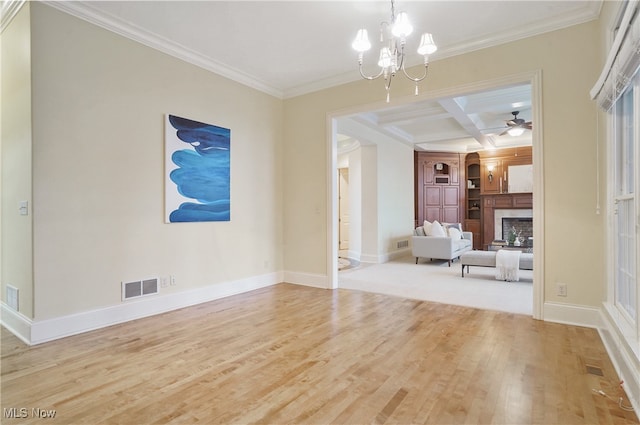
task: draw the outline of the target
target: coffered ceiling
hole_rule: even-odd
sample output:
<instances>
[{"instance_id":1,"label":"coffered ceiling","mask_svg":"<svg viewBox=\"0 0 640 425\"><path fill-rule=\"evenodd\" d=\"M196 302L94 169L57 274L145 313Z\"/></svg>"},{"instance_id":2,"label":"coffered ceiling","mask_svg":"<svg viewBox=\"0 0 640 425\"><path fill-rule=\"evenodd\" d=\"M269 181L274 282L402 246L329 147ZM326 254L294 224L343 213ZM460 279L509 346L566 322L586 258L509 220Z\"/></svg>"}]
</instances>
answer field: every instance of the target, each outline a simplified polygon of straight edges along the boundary
<instances>
[{"instance_id":1,"label":"coffered ceiling","mask_svg":"<svg viewBox=\"0 0 640 425\"><path fill-rule=\"evenodd\" d=\"M461 152L472 152L484 149L523 146L530 146L532 142L532 132L528 129L520 136L515 137L502 133L508 128L506 122L513 118L512 112L519 111L518 117L528 121L532 120L531 101L531 86L527 84L499 88L465 95L427 100L360 113L340 118L338 122L338 132L344 136L340 138L339 145L342 151L352 148L356 142L360 144L374 143L383 136L411 146L415 150Z\"/></svg>"}]
</instances>

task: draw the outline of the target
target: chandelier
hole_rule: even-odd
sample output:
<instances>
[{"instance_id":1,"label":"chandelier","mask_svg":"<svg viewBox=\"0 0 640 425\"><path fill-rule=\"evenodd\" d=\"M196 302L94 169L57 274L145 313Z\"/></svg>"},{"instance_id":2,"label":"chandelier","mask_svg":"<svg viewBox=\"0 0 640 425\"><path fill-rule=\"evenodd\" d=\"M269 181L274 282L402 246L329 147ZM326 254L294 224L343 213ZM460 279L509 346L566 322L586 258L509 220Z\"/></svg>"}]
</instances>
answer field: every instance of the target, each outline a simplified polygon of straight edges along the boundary
<instances>
[{"instance_id":1,"label":"chandelier","mask_svg":"<svg viewBox=\"0 0 640 425\"><path fill-rule=\"evenodd\" d=\"M380 41L382 46L380 50L378 64L380 71L377 75L369 76L363 72L363 64L364 52L370 49L371 45L366 29L359 29L352 46L358 53L359 73L365 80L374 80L380 77L384 77L386 93L386 102L390 102L390 93L391 81L398 71L402 71L405 77L415 83L415 95L418 95L418 83L426 78L428 69L428 56L437 50L432 34L428 33L422 34L417 53L424 57L424 74L419 77L411 77L405 69L405 53L406 37L412 33L413 29L406 12L400 12L396 17L394 0L391 0L391 23L385 21L380 24Z\"/></svg>"}]
</instances>

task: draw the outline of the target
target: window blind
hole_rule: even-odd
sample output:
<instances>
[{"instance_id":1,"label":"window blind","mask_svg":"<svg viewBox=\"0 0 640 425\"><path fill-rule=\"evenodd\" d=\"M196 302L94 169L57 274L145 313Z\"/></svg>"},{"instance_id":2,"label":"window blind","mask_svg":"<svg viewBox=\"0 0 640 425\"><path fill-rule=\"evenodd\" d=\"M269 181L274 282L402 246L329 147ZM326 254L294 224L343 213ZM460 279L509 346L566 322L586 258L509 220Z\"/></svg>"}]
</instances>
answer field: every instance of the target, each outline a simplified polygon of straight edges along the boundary
<instances>
[{"instance_id":1,"label":"window blind","mask_svg":"<svg viewBox=\"0 0 640 425\"><path fill-rule=\"evenodd\" d=\"M640 67L640 22L638 15L640 0L629 0L617 33L601 74L598 80L590 92L591 98L596 100L598 106L607 111L614 105Z\"/></svg>"}]
</instances>

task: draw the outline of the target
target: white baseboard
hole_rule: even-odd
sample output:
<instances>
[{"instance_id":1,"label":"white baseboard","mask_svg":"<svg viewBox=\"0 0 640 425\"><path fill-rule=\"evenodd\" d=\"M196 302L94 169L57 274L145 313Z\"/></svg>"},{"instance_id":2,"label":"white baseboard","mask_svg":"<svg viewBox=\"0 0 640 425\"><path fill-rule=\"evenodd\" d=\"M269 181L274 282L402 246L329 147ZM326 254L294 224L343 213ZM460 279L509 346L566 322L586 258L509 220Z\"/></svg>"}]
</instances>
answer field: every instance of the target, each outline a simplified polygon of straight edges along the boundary
<instances>
[{"instance_id":1,"label":"white baseboard","mask_svg":"<svg viewBox=\"0 0 640 425\"><path fill-rule=\"evenodd\" d=\"M387 261L395 260L396 259L411 255L412 253L411 248L404 248L396 251L390 252L387 255Z\"/></svg>"},{"instance_id":2,"label":"white baseboard","mask_svg":"<svg viewBox=\"0 0 640 425\"><path fill-rule=\"evenodd\" d=\"M314 274L297 272L284 272L284 282L300 285L307 286L324 289L329 289L329 280L327 275Z\"/></svg>"},{"instance_id":3,"label":"white baseboard","mask_svg":"<svg viewBox=\"0 0 640 425\"><path fill-rule=\"evenodd\" d=\"M8 330L21 340L27 344L30 344L31 338L31 330L32 320L13 309L3 302L2 301L0 306L1 310L1 318L0 323Z\"/></svg>"},{"instance_id":4,"label":"white baseboard","mask_svg":"<svg viewBox=\"0 0 640 425\"><path fill-rule=\"evenodd\" d=\"M9 308L2 304L2 321L3 325L27 344L34 345L85 332L186 307L269 286L282 282L283 273L276 272L270 274L255 276L250 278L216 284L204 287L171 294L154 296L103 308L50 319L38 320L30 320L19 317L19 313L12 314Z\"/></svg>"},{"instance_id":5,"label":"white baseboard","mask_svg":"<svg viewBox=\"0 0 640 425\"><path fill-rule=\"evenodd\" d=\"M625 342L624 338L620 333L614 319L605 306L601 311L601 320L602 326L598 331L611 360L618 375L624 383L623 388L633 407L637 415L640 415L640 359L634 354L632 349Z\"/></svg>"},{"instance_id":6,"label":"white baseboard","mask_svg":"<svg viewBox=\"0 0 640 425\"><path fill-rule=\"evenodd\" d=\"M562 303L545 302L543 306L543 320L551 322L594 328L600 328L601 322L600 309L598 308L579 305L566 304Z\"/></svg>"},{"instance_id":7,"label":"white baseboard","mask_svg":"<svg viewBox=\"0 0 640 425\"><path fill-rule=\"evenodd\" d=\"M352 259L357 261L361 261L361 253L358 251L348 251L347 254L347 258Z\"/></svg>"},{"instance_id":8,"label":"white baseboard","mask_svg":"<svg viewBox=\"0 0 640 425\"><path fill-rule=\"evenodd\" d=\"M379 255L369 254L361 254L360 261L361 263L365 263L376 264L383 263L380 256Z\"/></svg>"},{"instance_id":9,"label":"white baseboard","mask_svg":"<svg viewBox=\"0 0 640 425\"><path fill-rule=\"evenodd\" d=\"M606 308L600 308L548 302L544 304L544 321L594 328L598 330L601 339L618 375L624 382L624 389L636 413L640 411L640 359L636 359L632 351L625 344L611 316L607 313Z\"/></svg>"},{"instance_id":10,"label":"white baseboard","mask_svg":"<svg viewBox=\"0 0 640 425\"><path fill-rule=\"evenodd\" d=\"M411 254L411 249L409 248L399 250L385 253L376 255L377 254L365 254L361 255L360 261L364 263L380 264L385 263L391 260L405 256Z\"/></svg>"}]
</instances>

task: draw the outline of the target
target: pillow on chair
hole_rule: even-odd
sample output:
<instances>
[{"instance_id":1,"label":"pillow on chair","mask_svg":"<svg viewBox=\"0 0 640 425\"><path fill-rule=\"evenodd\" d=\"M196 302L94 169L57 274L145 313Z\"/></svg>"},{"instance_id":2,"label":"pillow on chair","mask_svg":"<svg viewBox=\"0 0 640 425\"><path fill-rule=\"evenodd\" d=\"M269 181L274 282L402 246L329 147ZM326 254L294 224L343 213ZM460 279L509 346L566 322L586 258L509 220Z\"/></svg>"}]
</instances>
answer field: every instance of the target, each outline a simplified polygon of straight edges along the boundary
<instances>
[{"instance_id":1,"label":"pillow on chair","mask_svg":"<svg viewBox=\"0 0 640 425\"><path fill-rule=\"evenodd\" d=\"M457 229L461 232L463 231L461 223L442 223L443 226L448 229L452 228L456 228Z\"/></svg>"},{"instance_id":2,"label":"pillow on chair","mask_svg":"<svg viewBox=\"0 0 640 425\"><path fill-rule=\"evenodd\" d=\"M431 231L431 236L447 236L447 234L445 230L442 226L438 221L434 221L432 224Z\"/></svg>"},{"instance_id":3,"label":"pillow on chair","mask_svg":"<svg viewBox=\"0 0 640 425\"><path fill-rule=\"evenodd\" d=\"M425 236L431 236L432 228L433 223L429 222L430 221L425 220L423 224L423 228L424 230Z\"/></svg>"},{"instance_id":4,"label":"pillow on chair","mask_svg":"<svg viewBox=\"0 0 640 425\"><path fill-rule=\"evenodd\" d=\"M462 234L458 228L456 227L450 227L448 228L449 236L450 238L455 240L460 239L462 239Z\"/></svg>"}]
</instances>

